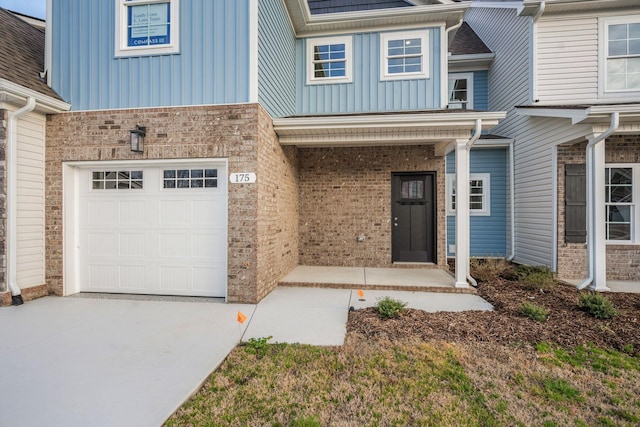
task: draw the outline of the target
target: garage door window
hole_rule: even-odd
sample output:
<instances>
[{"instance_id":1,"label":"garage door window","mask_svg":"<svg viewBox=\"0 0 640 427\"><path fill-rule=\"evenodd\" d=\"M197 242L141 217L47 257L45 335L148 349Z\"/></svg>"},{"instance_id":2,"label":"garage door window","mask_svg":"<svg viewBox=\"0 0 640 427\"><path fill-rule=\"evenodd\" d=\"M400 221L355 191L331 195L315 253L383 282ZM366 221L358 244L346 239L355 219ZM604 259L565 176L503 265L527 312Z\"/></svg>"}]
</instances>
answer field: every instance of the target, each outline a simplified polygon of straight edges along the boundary
<instances>
[{"instance_id":1,"label":"garage door window","mask_svg":"<svg viewBox=\"0 0 640 427\"><path fill-rule=\"evenodd\" d=\"M143 189L143 171L92 171L92 189L97 190Z\"/></svg>"},{"instance_id":2,"label":"garage door window","mask_svg":"<svg viewBox=\"0 0 640 427\"><path fill-rule=\"evenodd\" d=\"M217 188L217 169L164 169L164 189L185 188Z\"/></svg>"}]
</instances>

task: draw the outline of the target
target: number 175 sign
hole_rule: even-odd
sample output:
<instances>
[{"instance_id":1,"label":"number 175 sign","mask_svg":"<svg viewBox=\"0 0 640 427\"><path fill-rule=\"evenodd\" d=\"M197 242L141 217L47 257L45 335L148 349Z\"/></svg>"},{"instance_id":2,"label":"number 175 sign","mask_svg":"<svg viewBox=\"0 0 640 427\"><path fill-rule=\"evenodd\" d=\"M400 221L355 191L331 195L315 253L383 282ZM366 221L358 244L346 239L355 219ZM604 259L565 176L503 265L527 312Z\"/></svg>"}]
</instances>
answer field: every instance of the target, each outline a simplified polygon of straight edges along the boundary
<instances>
[{"instance_id":1,"label":"number 175 sign","mask_svg":"<svg viewBox=\"0 0 640 427\"><path fill-rule=\"evenodd\" d=\"M230 183L236 184L251 183L255 183L256 181L256 174L254 173L231 173L230 176Z\"/></svg>"}]
</instances>

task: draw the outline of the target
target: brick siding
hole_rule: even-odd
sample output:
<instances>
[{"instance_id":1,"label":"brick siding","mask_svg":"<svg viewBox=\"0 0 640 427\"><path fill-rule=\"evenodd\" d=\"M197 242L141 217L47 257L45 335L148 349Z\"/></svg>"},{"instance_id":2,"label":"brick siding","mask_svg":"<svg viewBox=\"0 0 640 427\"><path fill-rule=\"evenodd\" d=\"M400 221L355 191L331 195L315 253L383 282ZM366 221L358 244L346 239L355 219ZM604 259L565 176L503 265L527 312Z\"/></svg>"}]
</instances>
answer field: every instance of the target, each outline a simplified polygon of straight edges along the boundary
<instances>
[{"instance_id":1,"label":"brick siding","mask_svg":"<svg viewBox=\"0 0 640 427\"><path fill-rule=\"evenodd\" d=\"M228 158L229 172L258 172L258 183L229 185L228 219L228 302L256 303L274 286L280 275L296 262L295 255L290 255L282 265L259 273L258 247L263 244L278 247L287 245L295 254L296 240L290 236L296 232L295 227L286 227L290 223L291 207L296 205L295 192L288 204L279 213L277 220L260 223L259 203L261 180L267 185L272 181L269 170L281 177L284 169L295 168L295 157L279 148L267 114L257 104L160 108L64 113L48 117L46 162L47 216L46 222L47 284L51 293L59 295L63 294L63 271L62 165L63 161L173 159L190 158ZM147 127L144 153L132 153L129 148L129 131L137 124ZM285 184L275 193L280 196L295 187L295 175L290 172ZM288 161L284 166L266 168L259 166L259 156L273 163ZM277 237L269 239L261 236L272 232L273 227L286 230ZM282 253L274 250L272 258L282 257ZM270 213L265 205L264 216Z\"/></svg>"},{"instance_id":2,"label":"brick siding","mask_svg":"<svg viewBox=\"0 0 640 427\"><path fill-rule=\"evenodd\" d=\"M392 172L436 172L437 264L447 269L445 246L445 163L443 157L435 157L433 146L400 146L394 147L320 148L301 148L298 153L299 163L300 209L299 229L300 265L339 266L391 267L391 176ZM366 236L363 242L356 241L359 235Z\"/></svg>"},{"instance_id":3,"label":"brick siding","mask_svg":"<svg viewBox=\"0 0 640 427\"><path fill-rule=\"evenodd\" d=\"M558 274L561 278L572 279L584 279L587 274L587 267L586 244L566 243L564 239L564 165L585 163L586 142L578 144L558 147ZM640 280L640 245L607 245L607 280ZM640 135L630 136L616 135L606 139L605 152L605 163L640 163Z\"/></svg>"}]
</instances>

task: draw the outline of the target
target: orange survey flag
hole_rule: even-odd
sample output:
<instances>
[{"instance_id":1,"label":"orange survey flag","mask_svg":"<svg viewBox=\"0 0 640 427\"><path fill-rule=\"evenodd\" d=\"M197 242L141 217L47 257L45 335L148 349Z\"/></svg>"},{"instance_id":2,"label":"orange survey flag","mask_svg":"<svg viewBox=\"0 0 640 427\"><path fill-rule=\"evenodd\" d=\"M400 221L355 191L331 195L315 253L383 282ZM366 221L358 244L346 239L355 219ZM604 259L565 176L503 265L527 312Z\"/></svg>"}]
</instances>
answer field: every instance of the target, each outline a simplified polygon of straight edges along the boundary
<instances>
[{"instance_id":1,"label":"orange survey flag","mask_svg":"<svg viewBox=\"0 0 640 427\"><path fill-rule=\"evenodd\" d=\"M364 296L364 292L360 289L358 289L357 294L359 298L363 298Z\"/></svg>"},{"instance_id":2,"label":"orange survey flag","mask_svg":"<svg viewBox=\"0 0 640 427\"><path fill-rule=\"evenodd\" d=\"M246 315L239 311L237 313L237 321L242 324L243 323L245 322L247 318Z\"/></svg>"}]
</instances>

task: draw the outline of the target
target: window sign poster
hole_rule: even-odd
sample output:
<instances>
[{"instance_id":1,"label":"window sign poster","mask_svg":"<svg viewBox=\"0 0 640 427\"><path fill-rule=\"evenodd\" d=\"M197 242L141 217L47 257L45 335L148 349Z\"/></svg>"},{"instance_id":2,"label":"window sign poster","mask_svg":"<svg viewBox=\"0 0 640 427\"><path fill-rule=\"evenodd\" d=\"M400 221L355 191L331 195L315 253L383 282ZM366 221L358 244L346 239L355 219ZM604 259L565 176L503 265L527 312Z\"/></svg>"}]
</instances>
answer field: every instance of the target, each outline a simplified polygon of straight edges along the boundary
<instances>
[{"instance_id":1,"label":"window sign poster","mask_svg":"<svg viewBox=\"0 0 640 427\"><path fill-rule=\"evenodd\" d=\"M163 45L170 43L170 3L129 6L128 10L128 46L132 47L141 46Z\"/></svg>"}]
</instances>

